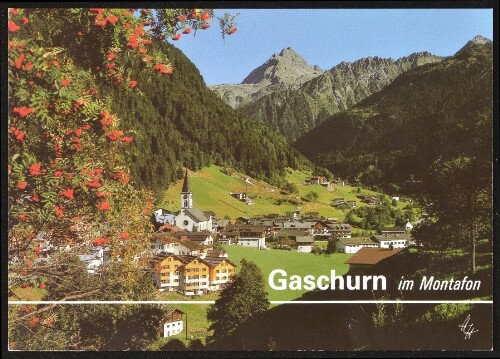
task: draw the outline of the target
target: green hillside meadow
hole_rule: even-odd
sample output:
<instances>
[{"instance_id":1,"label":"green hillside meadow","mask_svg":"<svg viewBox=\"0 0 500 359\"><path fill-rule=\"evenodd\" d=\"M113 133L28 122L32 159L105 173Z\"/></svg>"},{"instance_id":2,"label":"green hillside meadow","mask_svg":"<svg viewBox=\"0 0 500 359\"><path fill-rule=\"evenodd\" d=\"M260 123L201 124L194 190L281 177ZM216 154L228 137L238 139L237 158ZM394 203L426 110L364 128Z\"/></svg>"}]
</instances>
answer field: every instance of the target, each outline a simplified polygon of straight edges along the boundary
<instances>
[{"instance_id":1,"label":"green hillside meadow","mask_svg":"<svg viewBox=\"0 0 500 359\"><path fill-rule=\"evenodd\" d=\"M345 216L344 212L331 206L333 198L342 197L346 200L356 200L358 206L365 206L356 197L357 187L337 185L333 185L333 192L319 185L305 185L305 179L311 176L311 173L295 170L287 169L286 179L297 186L299 194L291 194L280 192L279 188L272 186L265 182L250 178L251 185L245 182L247 176L234 171L231 176L223 173L221 167L213 165L196 172L189 171L190 186L194 194L194 206L205 211L214 211L220 219L227 215L231 218L248 217L272 213L283 214L296 210L301 206L301 213L316 212L325 217L336 217L339 221L343 221ZM179 197L182 185L181 179L167 189L157 205L171 211L179 211L180 201ZM252 205L248 205L230 196L228 192L246 192L255 203ZM301 200L301 198L312 191L318 194L318 200L311 202ZM361 193L379 195L379 193L362 189ZM405 202L399 204L404 207Z\"/></svg>"}]
</instances>

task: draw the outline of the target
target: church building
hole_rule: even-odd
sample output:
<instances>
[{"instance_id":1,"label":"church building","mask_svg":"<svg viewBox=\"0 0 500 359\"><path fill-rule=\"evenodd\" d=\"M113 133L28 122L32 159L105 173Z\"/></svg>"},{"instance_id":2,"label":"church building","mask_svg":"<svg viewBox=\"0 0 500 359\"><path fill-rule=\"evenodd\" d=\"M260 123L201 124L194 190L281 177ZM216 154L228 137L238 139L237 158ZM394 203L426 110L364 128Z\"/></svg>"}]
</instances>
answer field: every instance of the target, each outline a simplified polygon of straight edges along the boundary
<instances>
[{"instance_id":1,"label":"church building","mask_svg":"<svg viewBox=\"0 0 500 359\"><path fill-rule=\"evenodd\" d=\"M175 225L180 228L191 232L212 231L212 217L201 210L193 207L193 194L190 188L189 183L188 173L186 169L181 195L181 210L175 219Z\"/></svg>"}]
</instances>

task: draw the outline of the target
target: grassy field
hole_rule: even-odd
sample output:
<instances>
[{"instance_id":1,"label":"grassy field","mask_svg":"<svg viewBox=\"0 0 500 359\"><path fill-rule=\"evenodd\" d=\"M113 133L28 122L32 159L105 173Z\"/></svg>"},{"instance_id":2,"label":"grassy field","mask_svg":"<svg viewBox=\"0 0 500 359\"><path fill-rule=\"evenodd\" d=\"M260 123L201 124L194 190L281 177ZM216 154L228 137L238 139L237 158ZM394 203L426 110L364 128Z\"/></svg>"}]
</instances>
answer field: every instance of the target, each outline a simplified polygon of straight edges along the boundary
<instances>
[{"instance_id":1,"label":"grassy field","mask_svg":"<svg viewBox=\"0 0 500 359\"><path fill-rule=\"evenodd\" d=\"M197 172L189 172L190 185L194 195L194 206L207 211L214 211L220 219L226 216L233 218L244 216L253 216L266 213L275 213L284 214L288 211L295 211L297 207L289 203L284 203L280 205L276 204L277 200L283 198L277 189L264 182L251 179L251 185L245 182L245 176L236 172L231 176L227 175L222 172L220 167L212 166L203 169ZM165 193L162 201L158 204L168 210L175 211L179 210L180 201L179 197L182 185L182 179L170 187ZM229 192L247 192L250 198L254 200L255 204L251 205L247 205L229 195Z\"/></svg>"},{"instance_id":2,"label":"grassy field","mask_svg":"<svg viewBox=\"0 0 500 359\"><path fill-rule=\"evenodd\" d=\"M351 255L343 253L338 253L330 255L316 255L308 253L301 253L293 251L279 250L272 250L266 251L253 248L246 248L241 246L234 245L230 246L225 246L224 249L228 252L230 260L238 265L236 272L238 272L240 267L239 263L242 258L255 262L262 271L266 282L266 287L268 291L270 300L291 300L300 297L306 290L296 291L287 290L283 291L277 291L270 288L268 283L268 277L271 271L275 269L282 269L286 271L289 276L295 274L303 276L308 274L316 276L325 274L328 275L333 268L338 275L344 275L348 270L349 266L344 263Z\"/></svg>"},{"instance_id":3,"label":"grassy field","mask_svg":"<svg viewBox=\"0 0 500 359\"><path fill-rule=\"evenodd\" d=\"M231 175L224 174L219 166L210 166L196 172L189 172L191 188L194 194L194 207L207 211L214 211L220 219L226 216L232 218L253 216L272 213L283 214L287 212L295 211L301 206L301 213L316 212L325 217L336 217L339 221L343 221L345 216L344 212L331 206L333 198L342 197L346 200L356 200L359 207L365 205L356 198L357 187L334 185L333 192L319 185L305 185L306 178L311 177L310 173L288 169L286 179L297 186L299 194L284 194L277 188L265 182L249 178L250 183L245 182L246 175L236 172ZM179 211L180 203L179 197L182 185L181 179L167 189L159 202L159 206L171 211ZM246 192L255 203L252 205L248 205L230 196L228 192ZM311 202L304 201L300 198L312 191L318 193L318 200ZM379 193L362 189L362 193L378 195ZM299 202L297 206L288 201ZM399 206L405 206L406 202L401 202Z\"/></svg>"},{"instance_id":4,"label":"grassy field","mask_svg":"<svg viewBox=\"0 0 500 359\"><path fill-rule=\"evenodd\" d=\"M286 178L290 183L294 183L297 187L299 191L299 196L303 197L312 191L318 193L318 200L311 202L303 202L301 205L302 209L302 213L313 212L318 212L321 216L338 218L339 221L343 221L347 212L338 209L331 206L332 201L334 198L341 197L346 201L351 200L355 200L358 206L365 206L366 204L361 202L356 196L360 193L356 193L357 187L354 187L346 185L345 186L334 184L332 191L320 185L306 185L305 182L307 178L311 177L311 173L296 170L288 169ZM362 190L362 194L375 195L380 195L380 193L363 189Z\"/></svg>"}]
</instances>

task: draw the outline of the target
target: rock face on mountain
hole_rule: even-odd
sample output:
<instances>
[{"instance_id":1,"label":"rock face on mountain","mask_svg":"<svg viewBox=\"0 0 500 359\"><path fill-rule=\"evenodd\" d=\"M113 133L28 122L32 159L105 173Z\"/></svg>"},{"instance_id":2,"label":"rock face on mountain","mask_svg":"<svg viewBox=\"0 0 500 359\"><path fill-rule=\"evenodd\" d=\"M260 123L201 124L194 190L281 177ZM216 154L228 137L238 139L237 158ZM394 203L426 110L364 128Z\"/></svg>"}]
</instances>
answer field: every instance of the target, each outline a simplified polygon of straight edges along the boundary
<instances>
[{"instance_id":1,"label":"rock face on mountain","mask_svg":"<svg viewBox=\"0 0 500 359\"><path fill-rule=\"evenodd\" d=\"M239 110L256 121L265 123L278 130L292 142L300 136L311 130L334 114L345 110L367 97L379 91L389 84L398 76L411 69L422 65L441 61L443 59L428 52L420 52L396 60L376 57L367 57L354 62L342 62L331 69L309 80L294 88L277 89L270 93L255 99L248 103L240 106ZM259 69L255 69L251 75L255 73Z\"/></svg>"},{"instance_id":2,"label":"rock face on mountain","mask_svg":"<svg viewBox=\"0 0 500 359\"><path fill-rule=\"evenodd\" d=\"M243 80L241 84L228 84L212 86L210 88L221 98L233 108L237 108L247 104L277 90L288 90L297 88L302 84L325 72L316 65L314 66L309 65L303 57L298 54L291 48L285 48L280 52L275 54L263 64L254 70Z\"/></svg>"},{"instance_id":3,"label":"rock face on mountain","mask_svg":"<svg viewBox=\"0 0 500 359\"><path fill-rule=\"evenodd\" d=\"M478 35L476 36L465 44L461 49L457 51L455 55L458 55L464 52L465 52L476 45L491 43L492 41L480 35Z\"/></svg>"}]
</instances>

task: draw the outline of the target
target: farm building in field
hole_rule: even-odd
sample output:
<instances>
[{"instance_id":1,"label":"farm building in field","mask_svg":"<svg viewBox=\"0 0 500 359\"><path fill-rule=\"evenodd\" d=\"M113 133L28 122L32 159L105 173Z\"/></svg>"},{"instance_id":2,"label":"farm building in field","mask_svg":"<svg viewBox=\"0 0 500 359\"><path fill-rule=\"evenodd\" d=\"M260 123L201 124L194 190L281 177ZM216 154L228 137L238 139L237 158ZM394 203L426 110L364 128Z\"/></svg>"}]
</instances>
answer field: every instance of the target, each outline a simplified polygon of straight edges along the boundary
<instances>
[{"instance_id":1,"label":"farm building in field","mask_svg":"<svg viewBox=\"0 0 500 359\"><path fill-rule=\"evenodd\" d=\"M164 319L160 323L160 327L163 334L161 335L165 338L180 334L184 329L183 316L184 312L178 309L174 309L168 313Z\"/></svg>"}]
</instances>

